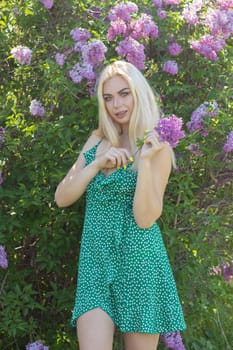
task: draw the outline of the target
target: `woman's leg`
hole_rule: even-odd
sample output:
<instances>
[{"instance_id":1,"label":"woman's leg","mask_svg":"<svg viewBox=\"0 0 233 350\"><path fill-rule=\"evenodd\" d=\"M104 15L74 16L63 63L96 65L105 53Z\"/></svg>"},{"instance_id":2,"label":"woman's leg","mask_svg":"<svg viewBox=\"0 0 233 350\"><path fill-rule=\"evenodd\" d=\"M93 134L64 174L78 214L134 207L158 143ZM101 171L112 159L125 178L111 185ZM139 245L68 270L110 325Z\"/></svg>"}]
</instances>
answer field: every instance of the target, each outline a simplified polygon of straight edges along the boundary
<instances>
[{"instance_id":1,"label":"woman's leg","mask_svg":"<svg viewBox=\"0 0 233 350\"><path fill-rule=\"evenodd\" d=\"M96 308L85 313L78 318L77 323L77 332L79 344L79 350L112 350L113 339L115 327L113 322L109 315L99 308Z\"/></svg>"},{"instance_id":2,"label":"woman's leg","mask_svg":"<svg viewBox=\"0 0 233 350\"><path fill-rule=\"evenodd\" d=\"M125 350L156 350L157 348L158 343L159 339L159 334L155 334L135 333L124 333L124 336Z\"/></svg>"}]
</instances>

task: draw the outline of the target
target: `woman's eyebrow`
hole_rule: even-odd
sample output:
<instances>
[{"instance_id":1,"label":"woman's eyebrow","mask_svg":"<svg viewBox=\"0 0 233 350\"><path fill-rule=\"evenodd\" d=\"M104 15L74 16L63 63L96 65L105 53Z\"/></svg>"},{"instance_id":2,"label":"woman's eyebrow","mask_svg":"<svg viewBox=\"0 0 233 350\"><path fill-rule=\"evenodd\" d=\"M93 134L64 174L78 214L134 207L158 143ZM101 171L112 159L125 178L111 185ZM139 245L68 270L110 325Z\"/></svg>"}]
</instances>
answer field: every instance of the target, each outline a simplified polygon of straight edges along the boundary
<instances>
[{"instance_id":1,"label":"woman's eyebrow","mask_svg":"<svg viewBox=\"0 0 233 350\"><path fill-rule=\"evenodd\" d=\"M125 88L124 88L118 91L117 93L119 94L127 90L129 90L131 89L127 87ZM104 93L103 96L112 96L112 94L108 93Z\"/></svg>"}]
</instances>

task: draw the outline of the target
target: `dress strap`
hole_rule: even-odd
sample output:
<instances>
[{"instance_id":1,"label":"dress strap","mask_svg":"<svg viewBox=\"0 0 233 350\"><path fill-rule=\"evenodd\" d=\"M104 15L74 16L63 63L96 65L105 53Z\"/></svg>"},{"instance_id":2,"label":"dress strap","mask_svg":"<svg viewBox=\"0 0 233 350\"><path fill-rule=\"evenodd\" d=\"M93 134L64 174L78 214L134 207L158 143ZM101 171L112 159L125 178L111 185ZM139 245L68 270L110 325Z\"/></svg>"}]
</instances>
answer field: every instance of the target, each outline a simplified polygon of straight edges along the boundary
<instances>
[{"instance_id":1,"label":"dress strap","mask_svg":"<svg viewBox=\"0 0 233 350\"><path fill-rule=\"evenodd\" d=\"M102 139L100 139L95 145L83 153L84 156L86 161L86 165L90 164L95 158L96 152L99 145L102 141Z\"/></svg>"}]
</instances>

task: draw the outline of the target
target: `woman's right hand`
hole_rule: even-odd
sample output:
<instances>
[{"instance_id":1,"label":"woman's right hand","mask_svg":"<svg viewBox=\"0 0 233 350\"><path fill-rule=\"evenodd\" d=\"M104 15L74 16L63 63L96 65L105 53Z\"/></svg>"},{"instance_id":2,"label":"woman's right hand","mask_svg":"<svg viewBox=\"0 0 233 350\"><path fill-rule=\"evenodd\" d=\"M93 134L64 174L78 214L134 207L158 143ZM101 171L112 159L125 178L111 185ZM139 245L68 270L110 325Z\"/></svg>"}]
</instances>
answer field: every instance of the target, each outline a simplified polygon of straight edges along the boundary
<instances>
[{"instance_id":1,"label":"woman's right hand","mask_svg":"<svg viewBox=\"0 0 233 350\"><path fill-rule=\"evenodd\" d=\"M109 169L122 167L128 164L129 163L130 155L127 149L123 148L110 147L105 153L101 153L100 155L97 155L95 160L100 170L105 168Z\"/></svg>"}]
</instances>

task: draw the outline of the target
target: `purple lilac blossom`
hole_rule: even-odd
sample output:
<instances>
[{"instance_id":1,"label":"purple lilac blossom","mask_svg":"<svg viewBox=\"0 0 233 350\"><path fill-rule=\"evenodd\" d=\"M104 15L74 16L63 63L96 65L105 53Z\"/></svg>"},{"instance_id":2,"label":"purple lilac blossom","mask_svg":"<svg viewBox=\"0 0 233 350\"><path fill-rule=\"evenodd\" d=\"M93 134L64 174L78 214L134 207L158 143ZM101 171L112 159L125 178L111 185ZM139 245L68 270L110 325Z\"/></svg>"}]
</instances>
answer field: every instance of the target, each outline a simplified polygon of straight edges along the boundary
<instances>
[{"instance_id":1,"label":"purple lilac blossom","mask_svg":"<svg viewBox=\"0 0 233 350\"><path fill-rule=\"evenodd\" d=\"M122 2L121 3L116 5L115 7L110 10L109 15L108 17L110 21L114 21L118 20L129 21L131 18L131 14L139 12L138 11L138 7L135 3L131 2L126 2L128 3Z\"/></svg>"},{"instance_id":2,"label":"purple lilac blossom","mask_svg":"<svg viewBox=\"0 0 233 350\"><path fill-rule=\"evenodd\" d=\"M13 57L17 60L18 60L19 63L23 65L29 65L31 61L32 49L31 51L28 47L19 45L11 50L11 53Z\"/></svg>"},{"instance_id":3,"label":"purple lilac blossom","mask_svg":"<svg viewBox=\"0 0 233 350\"><path fill-rule=\"evenodd\" d=\"M79 41L81 42L75 42L74 47L74 52L81 52L83 47L86 43L84 42Z\"/></svg>"},{"instance_id":4,"label":"purple lilac blossom","mask_svg":"<svg viewBox=\"0 0 233 350\"><path fill-rule=\"evenodd\" d=\"M191 144L188 146L188 149L190 152L191 153L194 155L199 156L203 156L203 153L202 153L198 144L193 144L195 143Z\"/></svg>"},{"instance_id":5,"label":"purple lilac blossom","mask_svg":"<svg viewBox=\"0 0 233 350\"><path fill-rule=\"evenodd\" d=\"M208 8L206 16L206 19L205 23L209 28L213 36L221 36L225 39L227 39L232 35L233 31L233 10L225 10Z\"/></svg>"},{"instance_id":6,"label":"purple lilac blossom","mask_svg":"<svg viewBox=\"0 0 233 350\"><path fill-rule=\"evenodd\" d=\"M212 266L210 269L210 275L222 275L222 276L227 283L230 283L233 277L233 260L231 260L231 263L226 263L224 262L220 265L216 266Z\"/></svg>"},{"instance_id":7,"label":"purple lilac blossom","mask_svg":"<svg viewBox=\"0 0 233 350\"><path fill-rule=\"evenodd\" d=\"M129 30L130 34L131 37L137 40L143 38L154 37L158 37L159 33L158 27L156 23L153 21L151 16L144 13L145 14L142 14L140 18L131 22L129 26Z\"/></svg>"},{"instance_id":8,"label":"purple lilac blossom","mask_svg":"<svg viewBox=\"0 0 233 350\"><path fill-rule=\"evenodd\" d=\"M163 71L168 73L172 75L176 75L178 72L178 66L177 62L172 60L169 60L165 62L163 66Z\"/></svg>"},{"instance_id":9,"label":"purple lilac blossom","mask_svg":"<svg viewBox=\"0 0 233 350\"><path fill-rule=\"evenodd\" d=\"M182 0L164 0L164 4L167 5L175 5L180 4L180 1Z\"/></svg>"},{"instance_id":10,"label":"purple lilac blossom","mask_svg":"<svg viewBox=\"0 0 233 350\"><path fill-rule=\"evenodd\" d=\"M53 0L39 0L47 9L51 9L52 8L54 4L53 5Z\"/></svg>"},{"instance_id":11,"label":"purple lilac blossom","mask_svg":"<svg viewBox=\"0 0 233 350\"><path fill-rule=\"evenodd\" d=\"M8 266L7 254L4 246L0 245L0 267L4 269L6 269ZM0 177L1 179L1 174Z\"/></svg>"},{"instance_id":12,"label":"purple lilac blossom","mask_svg":"<svg viewBox=\"0 0 233 350\"><path fill-rule=\"evenodd\" d=\"M233 149L233 130L228 134L227 139L227 140L223 147L224 152L227 153L231 152Z\"/></svg>"},{"instance_id":13,"label":"purple lilac blossom","mask_svg":"<svg viewBox=\"0 0 233 350\"><path fill-rule=\"evenodd\" d=\"M93 69L93 66L87 63L84 63L82 66L79 64L74 65L72 69L72 70L69 71L69 75L73 82L75 83L79 83L85 78L89 80L94 80L96 77L96 75Z\"/></svg>"},{"instance_id":14,"label":"purple lilac blossom","mask_svg":"<svg viewBox=\"0 0 233 350\"><path fill-rule=\"evenodd\" d=\"M49 350L49 347L48 346L44 346L42 342L40 341L35 341L37 342L30 343L26 345L26 350Z\"/></svg>"},{"instance_id":15,"label":"purple lilac blossom","mask_svg":"<svg viewBox=\"0 0 233 350\"><path fill-rule=\"evenodd\" d=\"M0 186L3 182L2 172L0 170Z\"/></svg>"},{"instance_id":16,"label":"purple lilac blossom","mask_svg":"<svg viewBox=\"0 0 233 350\"><path fill-rule=\"evenodd\" d=\"M173 332L171 333L161 334L161 338L165 345L167 347L171 349L178 350L185 350L185 348L181 337L180 332Z\"/></svg>"},{"instance_id":17,"label":"purple lilac blossom","mask_svg":"<svg viewBox=\"0 0 233 350\"><path fill-rule=\"evenodd\" d=\"M233 275L233 266L227 263L223 263L221 267L221 273L225 281L229 283L230 282L231 282Z\"/></svg>"},{"instance_id":18,"label":"purple lilac blossom","mask_svg":"<svg viewBox=\"0 0 233 350\"><path fill-rule=\"evenodd\" d=\"M108 29L107 35L107 39L111 41L115 39L115 37L122 34L125 35L127 30L127 26L125 22L122 20L117 20L115 21L111 21L110 25Z\"/></svg>"},{"instance_id":19,"label":"purple lilac blossom","mask_svg":"<svg viewBox=\"0 0 233 350\"><path fill-rule=\"evenodd\" d=\"M71 30L70 34L73 40L75 41L84 42L84 43L89 39L91 35L87 29L79 27L78 27Z\"/></svg>"},{"instance_id":20,"label":"purple lilac blossom","mask_svg":"<svg viewBox=\"0 0 233 350\"><path fill-rule=\"evenodd\" d=\"M83 77L81 73L81 66L79 64L75 64L71 70L69 71L69 75L71 79L74 83L80 83L82 81Z\"/></svg>"},{"instance_id":21,"label":"purple lilac blossom","mask_svg":"<svg viewBox=\"0 0 233 350\"><path fill-rule=\"evenodd\" d=\"M157 127L153 128L159 133L159 138L161 142L168 142L172 148L176 147L180 139L185 137L185 133L182 129L183 122L182 118L178 118L177 116L173 114L168 118L161 118L158 123Z\"/></svg>"},{"instance_id":22,"label":"purple lilac blossom","mask_svg":"<svg viewBox=\"0 0 233 350\"><path fill-rule=\"evenodd\" d=\"M217 6L215 7L225 10L231 9L233 6L233 0L217 0L215 5Z\"/></svg>"},{"instance_id":23,"label":"purple lilac blossom","mask_svg":"<svg viewBox=\"0 0 233 350\"><path fill-rule=\"evenodd\" d=\"M200 41L194 40L190 42L190 46L192 49L205 57L214 61L218 60L217 52L221 51L225 46L226 44L225 40L220 37L214 37L208 34L204 36L199 40Z\"/></svg>"},{"instance_id":24,"label":"purple lilac blossom","mask_svg":"<svg viewBox=\"0 0 233 350\"><path fill-rule=\"evenodd\" d=\"M178 43L171 43L168 48L171 55L174 56L178 55L183 51L181 47Z\"/></svg>"},{"instance_id":25,"label":"purple lilac blossom","mask_svg":"<svg viewBox=\"0 0 233 350\"><path fill-rule=\"evenodd\" d=\"M197 12L201 10L203 2L203 0L195 0L191 3L187 4L184 8L183 12L183 16L186 22L193 25L198 23L199 22L199 18Z\"/></svg>"},{"instance_id":26,"label":"purple lilac blossom","mask_svg":"<svg viewBox=\"0 0 233 350\"><path fill-rule=\"evenodd\" d=\"M202 136L208 136L208 130L206 126L205 125L205 121L206 117L213 118L219 113L219 110L218 105L216 101L210 102L207 102L207 101L202 104L195 110L192 112L190 121L186 124L188 129L191 134L195 131L199 131Z\"/></svg>"},{"instance_id":27,"label":"purple lilac blossom","mask_svg":"<svg viewBox=\"0 0 233 350\"><path fill-rule=\"evenodd\" d=\"M39 101L35 99L33 101L32 99L29 109L30 109L30 113L34 116L40 116L40 117L44 116L45 112L45 110L41 102L42 101Z\"/></svg>"},{"instance_id":28,"label":"purple lilac blossom","mask_svg":"<svg viewBox=\"0 0 233 350\"><path fill-rule=\"evenodd\" d=\"M161 0L153 0L153 3L156 7L161 8L163 7L163 1Z\"/></svg>"},{"instance_id":29,"label":"purple lilac blossom","mask_svg":"<svg viewBox=\"0 0 233 350\"><path fill-rule=\"evenodd\" d=\"M1 127L0 128L0 149L2 147L3 139L3 135L5 132L5 128Z\"/></svg>"},{"instance_id":30,"label":"purple lilac blossom","mask_svg":"<svg viewBox=\"0 0 233 350\"><path fill-rule=\"evenodd\" d=\"M164 10L159 8L157 11L157 14L160 19L165 19L167 16L167 12Z\"/></svg>"},{"instance_id":31,"label":"purple lilac blossom","mask_svg":"<svg viewBox=\"0 0 233 350\"><path fill-rule=\"evenodd\" d=\"M163 6L162 0L153 0L153 4L158 8L162 8Z\"/></svg>"},{"instance_id":32,"label":"purple lilac blossom","mask_svg":"<svg viewBox=\"0 0 233 350\"><path fill-rule=\"evenodd\" d=\"M127 38L120 42L116 48L117 54L123 57L126 57L127 61L133 64L139 69L144 69L145 67L144 63L145 59L144 46L137 41L130 37L127 37Z\"/></svg>"},{"instance_id":33,"label":"purple lilac blossom","mask_svg":"<svg viewBox=\"0 0 233 350\"><path fill-rule=\"evenodd\" d=\"M107 48L102 41L98 40L96 40L83 46L82 51L82 57L85 64L95 65L100 62L102 62L105 58L105 53L107 50Z\"/></svg>"},{"instance_id":34,"label":"purple lilac blossom","mask_svg":"<svg viewBox=\"0 0 233 350\"><path fill-rule=\"evenodd\" d=\"M63 66L65 62L66 58L66 55L64 54L57 53L55 56L56 63L60 66Z\"/></svg>"}]
</instances>

